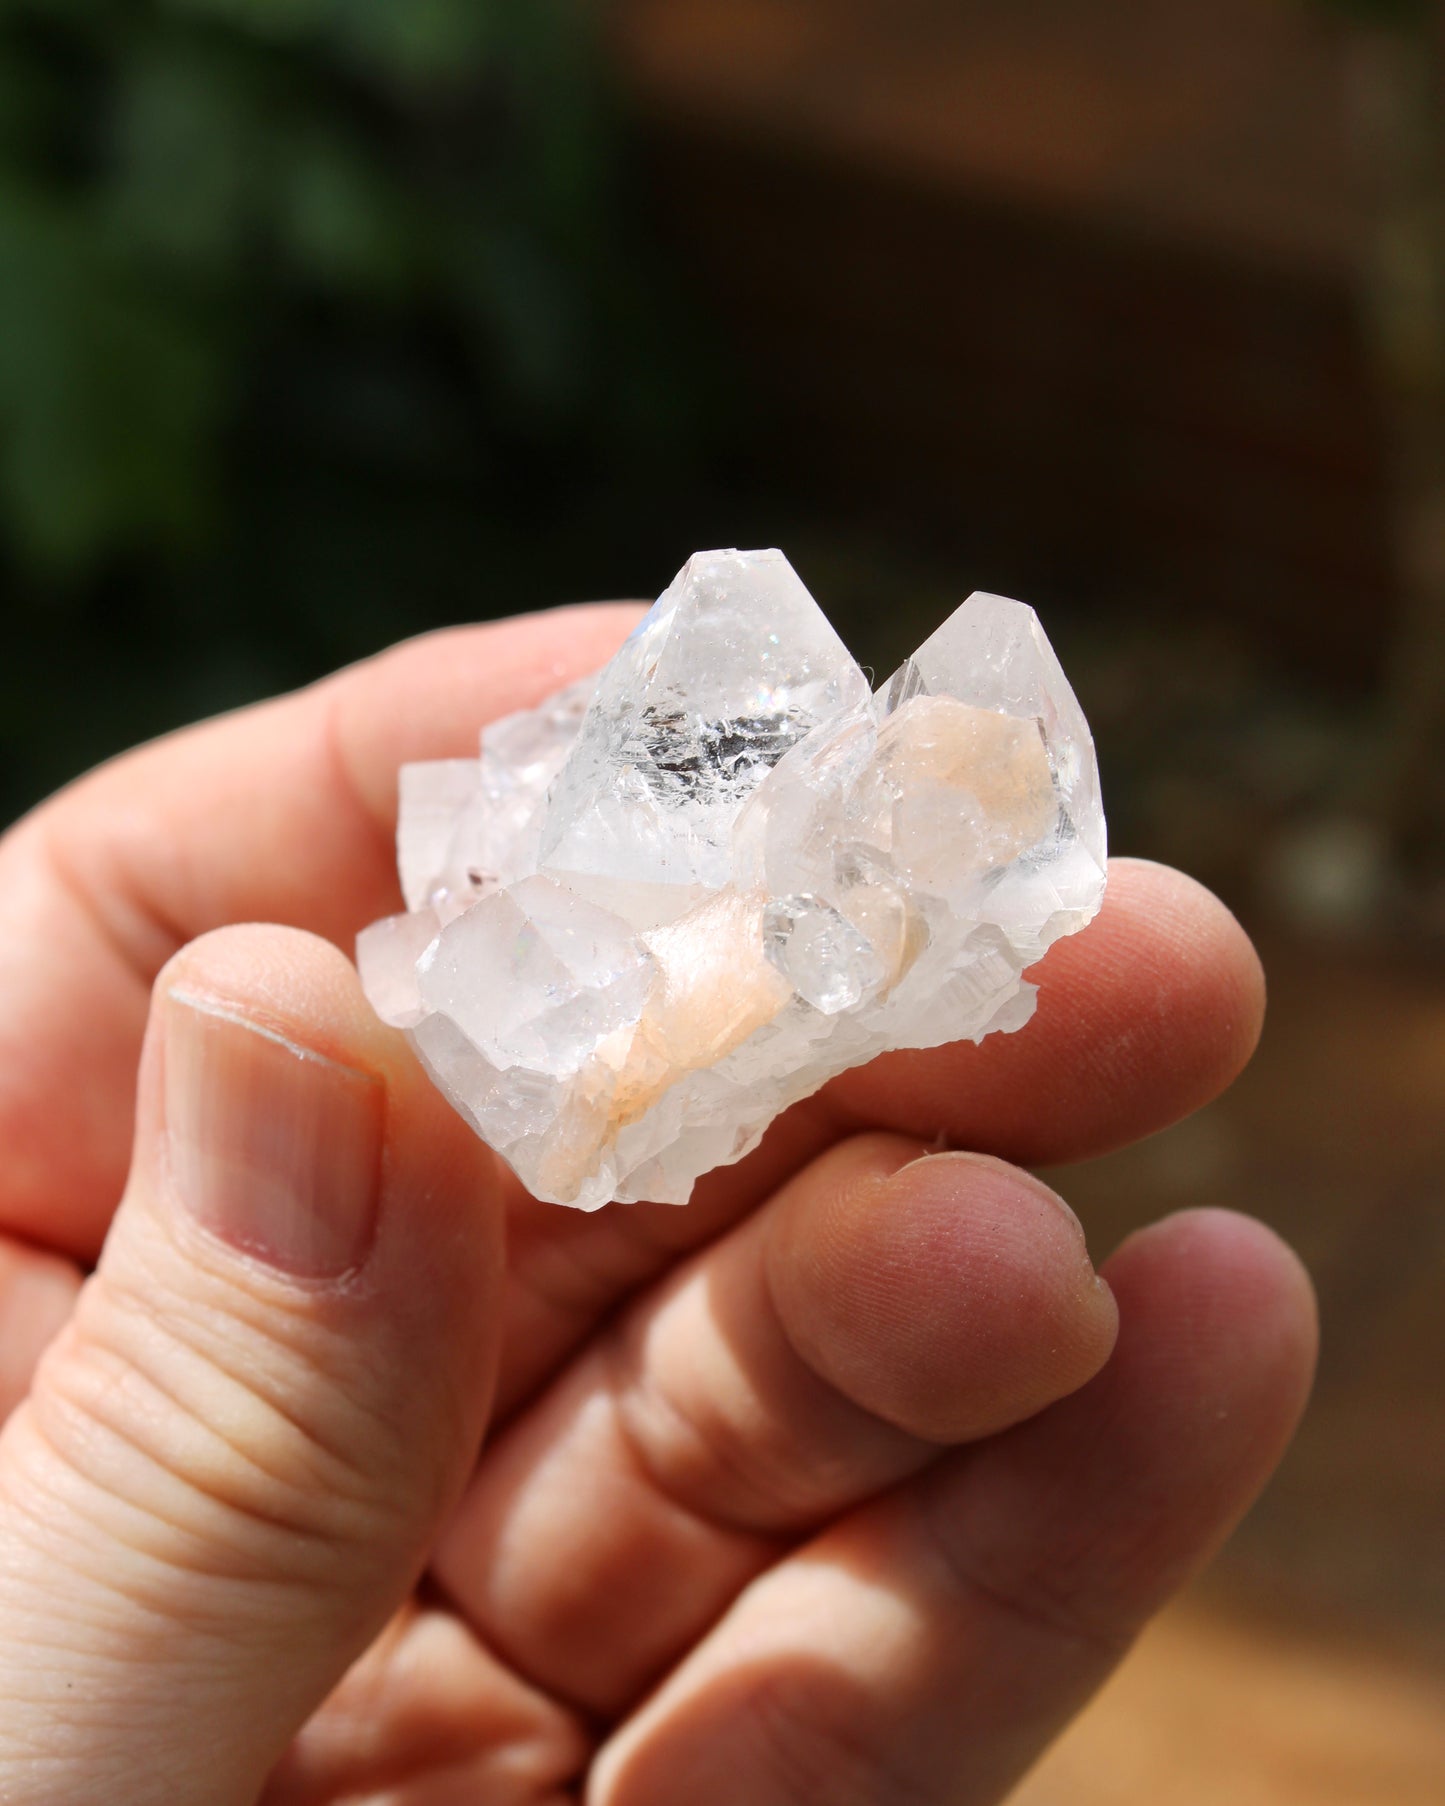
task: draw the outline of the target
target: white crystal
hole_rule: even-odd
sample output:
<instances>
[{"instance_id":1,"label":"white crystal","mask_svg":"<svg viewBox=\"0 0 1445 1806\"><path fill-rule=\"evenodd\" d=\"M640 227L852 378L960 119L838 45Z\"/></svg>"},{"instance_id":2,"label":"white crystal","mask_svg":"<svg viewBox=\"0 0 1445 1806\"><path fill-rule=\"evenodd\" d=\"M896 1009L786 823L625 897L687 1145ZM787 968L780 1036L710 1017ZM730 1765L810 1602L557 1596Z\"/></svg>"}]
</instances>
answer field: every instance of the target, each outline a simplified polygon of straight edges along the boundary
<instances>
[{"instance_id":1,"label":"white crystal","mask_svg":"<svg viewBox=\"0 0 1445 1806\"><path fill-rule=\"evenodd\" d=\"M685 1203L699 1174L746 1154L779 1112L844 1070L891 1048L931 1046L1023 1026L1035 996L1022 974L1056 938L1079 930L1097 913L1105 883L1105 830L1089 728L1031 608L993 595L973 595L876 694L780 553L722 551L695 556L601 675L485 730L480 758L403 769L398 847L407 915L372 925L357 947L363 983L379 1015L405 1029L436 1082L538 1197L588 1208L644 1198Z\"/></svg>"},{"instance_id":2,"label":"white crystal","mask_svg":"<svg viewBox=\"0 0 1445 1806\"><path fill-rule=\"evenodd\" d=\"M398 863L404 899L410 911L429 903L449 919L489 891L534 872L543 819L542 803L572 748L597 684L596 675L570 686L536 708L500 719L486 729L479 760L433 762L402 767L399 784Z\"/></svg>"}]
</instances>

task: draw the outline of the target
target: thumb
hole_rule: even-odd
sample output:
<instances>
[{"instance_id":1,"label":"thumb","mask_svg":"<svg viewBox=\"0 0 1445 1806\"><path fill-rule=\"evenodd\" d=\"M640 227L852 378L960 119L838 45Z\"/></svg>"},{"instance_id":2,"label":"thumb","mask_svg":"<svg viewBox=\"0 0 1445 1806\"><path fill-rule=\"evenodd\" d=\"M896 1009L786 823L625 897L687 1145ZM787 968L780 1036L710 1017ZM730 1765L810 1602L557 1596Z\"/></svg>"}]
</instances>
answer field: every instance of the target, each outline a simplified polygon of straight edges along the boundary
<instances>
[{"instance_id":1,"label":"thumb","mask_svg":"<svg viewBox=\"0 0 1445 1806\"><path fill-rule=\"evenodd\" d=\"M142 1068L130 1181L97 1270L0 1439L0 1800L11 1803L123 1800L130 1806L249 1806L294 1733L407 1595L479 1449L499 1339L502 1244L494 1159L435 1094L400 1039L370 1015L348 962L331 946L290 930L242 927L207 936L178 956L157 981Z\"/></svg>"}]
</instances>

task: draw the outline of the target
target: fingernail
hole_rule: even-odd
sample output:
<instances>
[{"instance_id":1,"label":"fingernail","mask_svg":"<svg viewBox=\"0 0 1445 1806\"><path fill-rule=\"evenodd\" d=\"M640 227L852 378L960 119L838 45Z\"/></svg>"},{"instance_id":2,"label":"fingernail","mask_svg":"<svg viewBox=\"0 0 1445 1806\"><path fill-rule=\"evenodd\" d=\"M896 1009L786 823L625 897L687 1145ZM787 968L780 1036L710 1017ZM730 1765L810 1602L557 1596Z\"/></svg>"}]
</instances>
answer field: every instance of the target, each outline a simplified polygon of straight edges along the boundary
<instances>
[{"instance_id":1,"label":"fingernail","mask_svg":"<svg viewBox=\"0 0 1445 1806\"><path fill-rule=\"evenodd\" d=\"M174 991L164 1001L164 1103L171 1183L184 1207L217 1238L291 1276L314 1279L337 1277L361 1265L370 1249L377 1210L385 1092L380 1081L295 1043L216 1002Z\"/></svg>"}]
</instances>

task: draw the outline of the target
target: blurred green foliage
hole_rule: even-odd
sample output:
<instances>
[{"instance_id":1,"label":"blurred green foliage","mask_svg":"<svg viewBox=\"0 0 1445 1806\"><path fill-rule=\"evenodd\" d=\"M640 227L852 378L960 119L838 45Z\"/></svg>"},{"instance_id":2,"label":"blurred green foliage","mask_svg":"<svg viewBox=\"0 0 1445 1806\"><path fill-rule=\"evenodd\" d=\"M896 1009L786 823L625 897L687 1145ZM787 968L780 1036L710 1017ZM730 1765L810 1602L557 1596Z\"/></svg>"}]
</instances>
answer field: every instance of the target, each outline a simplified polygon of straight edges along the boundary
<instances>
[{"instance_id":1,"label":"blurred green foliage","mask_svg":"<svg viewBox=\"0 0 1445 1806\"><path fill-rule=\"evenodd\" d=\"M585 0L0 0L0 581L6 650L0 670L0 820L45 785L131 734L299 677L417 626L542 601L570 578L558 519L612 521L634 465L668 464L685 422L673 355L623 194L623 170Z\"/></svg>"}]
</instances>

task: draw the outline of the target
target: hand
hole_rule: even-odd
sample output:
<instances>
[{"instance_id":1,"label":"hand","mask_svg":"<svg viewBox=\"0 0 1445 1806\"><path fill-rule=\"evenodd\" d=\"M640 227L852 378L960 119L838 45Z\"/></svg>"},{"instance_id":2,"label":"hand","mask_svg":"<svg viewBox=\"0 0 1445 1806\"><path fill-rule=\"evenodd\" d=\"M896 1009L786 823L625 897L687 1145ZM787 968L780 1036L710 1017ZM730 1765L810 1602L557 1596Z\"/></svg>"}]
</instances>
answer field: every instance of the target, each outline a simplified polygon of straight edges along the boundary
<instances>
[{"instance_id":1,"label":"hand","mask_svg":"<svg viewBox=\"0 0 1445 1806\"><path fill-rule=\"evenodd\" d=\"M1222 1089L1254 1047L1263 1006L1259 966L1233 918L1185 877L1117 861L1099 922L1048 954L1037 1018L1018 1035L877 1061L787 1114L748 1160L707 1177L690 1207L613 1207L593 1217L533 1203L433 1092L402 1041L370 1015L340 945L396 903L391 841L397 765L465 751L482 719L530 702L609 656L633 611L601 607L429 637L290 697L146 747L72 787L0 842L0 1362L0 1522L0 1801L51 1806L463 1806L800 1806L995 1802L1107 1674L1142 1624L1220 1542L1274 1467L1302 1407L1314 1354L1313 1302L1301 1267L1265 1228L1220 1212L1178 1216L1131 1238L1096 1278L1068 1208L1015 1165L1082 1159L1167 1125Z\"/></svg>"}]
</instances>

